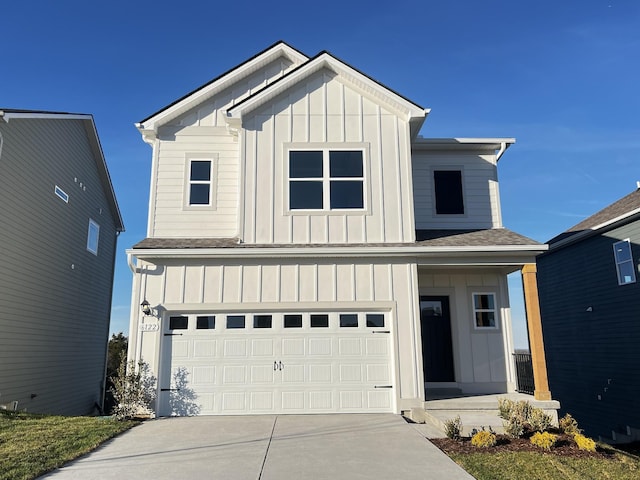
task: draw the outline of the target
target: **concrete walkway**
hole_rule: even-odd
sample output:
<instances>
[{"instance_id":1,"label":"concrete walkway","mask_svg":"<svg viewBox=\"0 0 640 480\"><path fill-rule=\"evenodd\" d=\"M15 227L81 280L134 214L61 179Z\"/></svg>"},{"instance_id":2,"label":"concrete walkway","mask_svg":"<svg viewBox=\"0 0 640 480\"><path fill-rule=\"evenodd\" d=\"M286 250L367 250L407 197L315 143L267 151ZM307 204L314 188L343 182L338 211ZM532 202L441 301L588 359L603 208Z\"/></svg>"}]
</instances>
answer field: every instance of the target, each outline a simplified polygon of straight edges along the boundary
<instances>
[{"instance_id":1,"label":"concrete walkway","mask_svg":"<svg viewBox=\"0 0 640 480\"><path fill-rule=\"evenodd\" d=\"M115 479L191 480L206 479L240 480L327 479L379 479L426 480L430 479L469 480L474 479L427 440L420 429L396 415L287 415L184 417L148 421L119 436L88 455L41 478L58 480Z\"/></svg>"}]
</instances>

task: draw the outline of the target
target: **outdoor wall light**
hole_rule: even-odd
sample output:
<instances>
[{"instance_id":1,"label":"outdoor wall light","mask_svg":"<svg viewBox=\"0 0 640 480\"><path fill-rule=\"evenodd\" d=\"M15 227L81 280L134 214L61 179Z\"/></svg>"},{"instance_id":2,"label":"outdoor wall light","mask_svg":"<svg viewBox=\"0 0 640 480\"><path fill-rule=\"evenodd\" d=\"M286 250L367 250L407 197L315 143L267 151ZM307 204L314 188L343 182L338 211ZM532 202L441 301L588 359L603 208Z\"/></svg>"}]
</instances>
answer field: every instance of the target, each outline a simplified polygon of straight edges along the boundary
<instances>
[{"instance_id":1,"label":"outdoor wall light","mask_svg":"<svg viewBox=\"0 0 640 480\"><path fill-rule=\"evenodd\" d=\"M141 308L144 315L151 315L152 310L149 302L145 299L141 304Z\"/></svg>"}]
</instances>

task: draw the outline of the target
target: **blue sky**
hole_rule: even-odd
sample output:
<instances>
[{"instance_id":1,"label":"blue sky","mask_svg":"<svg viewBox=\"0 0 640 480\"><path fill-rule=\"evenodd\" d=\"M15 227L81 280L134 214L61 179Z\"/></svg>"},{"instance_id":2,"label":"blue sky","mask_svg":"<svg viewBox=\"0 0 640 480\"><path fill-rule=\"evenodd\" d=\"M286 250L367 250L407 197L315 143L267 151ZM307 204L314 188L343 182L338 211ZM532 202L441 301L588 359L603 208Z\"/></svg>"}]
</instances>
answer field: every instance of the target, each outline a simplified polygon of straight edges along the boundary
<instances>
[{"instance_id":1,"label":"blue sky","mask_svg":"<svg viewBox=\"0 0 640 480\"><path fill-rule=\"evenodd\" d=\"M143 142L133 124L281 39L310 56L324 49L422 106L433 109L420 134L429 137L515 137L517 141L500 160L499 173L504 226L539 241L545 241L635 189L640 176L640 2L633 0L504 1L500 0L398 1L379 4L369 1L280 2L128 1L22 0L1 6L3 52L0 61L0 107L92 113L94 117L127 229L119 238L111 330L128 332L131 278L124 251L146 235L151 148ZM515 346L526 347L526 332L518 276L511 280Z\"/></svg>"}]
</instances>

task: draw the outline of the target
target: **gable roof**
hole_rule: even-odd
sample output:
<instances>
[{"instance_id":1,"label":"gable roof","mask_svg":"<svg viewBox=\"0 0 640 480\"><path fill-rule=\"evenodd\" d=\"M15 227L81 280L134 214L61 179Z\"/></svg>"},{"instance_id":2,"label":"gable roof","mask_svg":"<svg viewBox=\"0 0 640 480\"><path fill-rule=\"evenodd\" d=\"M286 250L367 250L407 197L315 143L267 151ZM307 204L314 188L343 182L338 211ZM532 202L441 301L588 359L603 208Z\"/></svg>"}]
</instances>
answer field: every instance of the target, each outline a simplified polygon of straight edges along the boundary
<instances>
[{"instance_id":1,"label":"gable roof","mask_svg":"<svg viewBox=\"0 0 640 480\"><path fill-rule=\"evenodd\" d=\"M596 233L604 229L627 223L640 218L640 188L631 193L587 218L549 241L550 247L555 248L577 241L585 237Z\"/></svg>"},{"instance_id":2,"label":"gable roof","mask_svg":"<svg viewBox=\"0 0 640 480\"><path fill-rule=\"evenodd\" d=\"M412 137L416 136L429 111L411 101L346 63L326 51L322 51L317 55L288 73L279 79L230 108L227 112L228 123L238 127L244 115L254 110L285 91L293 85L323 69L327 69L342 77L369 96L381 103L385 104L388 108L402 116L411 124Z\"/></svg>"},{"instance_id":3,"label":"gable roof","mask_svg":"<svg viewBox=\"0 0 640 480\"><path fill-rule=\"evenodd\" d=\"M141 130L151 130L156 131L159 126L166 123L193 108L218 93L232 84L242 79L264 66L279 58L285 58L297 64L307 61L308 57L282 41L279 41L237 66L218 76L137 123L136 127Z\"/></svg>"},{"instance_id":4,"label":"gable roof","mask_svg":"<svg viewBox=\"0 0 640 480\"><path fill-rule=\"evenodd\" d=\"M92 115L88 114L46 111L40 110L31 110L9 109L0 108L0 119L8 122L14 119L52 119L77 120L82 122L87 135L87 139L95 160L99 177L113 217L117 232L124 232L124 225L121 213L119 208L106 162L100 142L94 120Z\"/></svg>"}]
</instances>

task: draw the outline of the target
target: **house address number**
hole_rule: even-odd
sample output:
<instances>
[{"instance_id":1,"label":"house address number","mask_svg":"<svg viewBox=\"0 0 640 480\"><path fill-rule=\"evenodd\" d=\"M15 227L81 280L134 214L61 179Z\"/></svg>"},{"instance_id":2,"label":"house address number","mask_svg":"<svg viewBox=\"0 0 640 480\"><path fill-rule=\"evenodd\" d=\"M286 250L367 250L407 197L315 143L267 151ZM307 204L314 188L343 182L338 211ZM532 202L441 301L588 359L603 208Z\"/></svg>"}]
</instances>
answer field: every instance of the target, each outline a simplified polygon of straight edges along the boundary
<instances>
[{"instance_id":1,"label":"house address number","mask_svg":"<svg viewBox=\"0 0 640 480\"><path fill-rule=\"evenodd\" d=\"M158 322L154 322L152 323L141 323L139 326L139 330L145 332L152 332L159 331L159 324Z\"/></svg>"}]
</instances>

